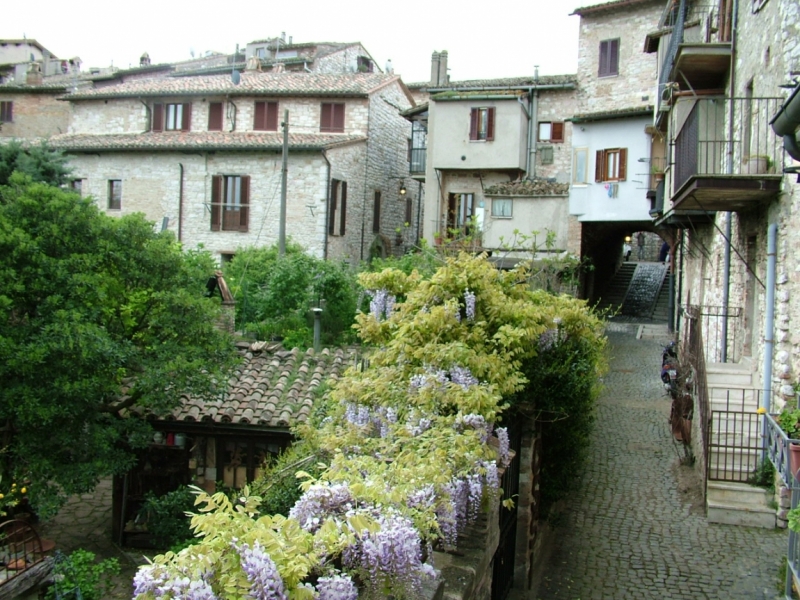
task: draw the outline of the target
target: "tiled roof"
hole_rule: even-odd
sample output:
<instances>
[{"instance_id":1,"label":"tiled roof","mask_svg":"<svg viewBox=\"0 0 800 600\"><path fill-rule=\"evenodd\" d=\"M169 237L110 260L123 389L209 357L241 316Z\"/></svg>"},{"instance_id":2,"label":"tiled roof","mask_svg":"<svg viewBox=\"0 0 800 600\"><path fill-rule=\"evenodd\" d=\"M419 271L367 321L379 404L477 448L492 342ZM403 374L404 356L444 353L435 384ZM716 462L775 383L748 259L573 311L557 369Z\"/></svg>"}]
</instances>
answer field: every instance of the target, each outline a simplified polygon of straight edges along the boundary
<instances>
[{"instance_id":1,"label":"tiled roof","mask_svg":"<svg viewBox=\"0 0 800 600\"><path fill-rule=\"evenodd\" d=\"M371 73L337 74L306 73L302 72L275 73L241 72L240 84L234 85L229 74L188 77L172 77L157 79L132 80L116 85L78 92L64 97L67 100L80 100L148 96L226 95L313 96L365 97L372 91L399 77L395 75Z\"/></svg>"},{"instance_id":2,"label":"tiled roof","mask_svg":"<svg viewBox=\"0 0 800 600\"><path fill-rule=\"evenodd\" d=\"M61 94L65 92L70 85L62 81L49 81L45 78L41 84L25 84L12 81L0 84L0 93L57 93Z\"/></svg>"},{"instance_id":3,"label":"tiled roof","mask_svg":"<svg viewBox=\"0 0 800 600\"><path fill-rule=\"evenodd\" d=\"M282 132L147 132L146 133L93 135L89 134L66 134L54 136L49 140L52 147L69 151L162 151L185 150L282 150ZM367 138L358 135L289 133L289 148L295 150L318 150L362 141Z\"/></svg>"},{"instance_id":4,"label":"tiled roof","mask_svg":"<svg viewBox=\"0 0 800 600\"><path fill-rule=\"evenodd\" d=\"M426 88L430 90L477 90L481 89L502 87L507 88L526 88L538 86L562 85L566 86L577 84L577 74L566 74L564 75L540 75L537 80L532 76L490 79L481 79L457 81L452 81L445 85L430 86L429 84L410 84L409 87L416 88Z\"/></svg>"},{"instance_id":5,"label":"tiled roof","mask_svg":"<svg viewBox=\"0 0 800 600\"><path fill-rule=\"evenodd\" d=\"M663 0L617 0L615 1L597 4L576 8L571 15L584 15L596 13L609 12L631 7L639 6L660 1L663 5Z\"/></svg>"},{"instance_id":6,"label":"tiled roof","mask_svg":"<svg viewBox=\"0 0 800 600\"><path fill-rule=\"evenodd\" d=\"M165 419L189 422L204 422L222 424L242 424L281 428L286 428L305 422L312 410L321 384L332 385L355 360L356 352L351 349L324 349L317 354L311 349L304 352L296 348L288 351L278 344L259 342L249 346L243 353L243 360L229 381L228 391L222 399L210 401L185 397L183 404Z\"/></svg>"},{"instance_id":7,"label":"tiled roof","mask_svg":"<svg viewBox=\"0 0 800 600\"><path fill-rule=\"evenodd\" d=\"M652 115L654 107L650 104L645 106L629 107L611 110L588 113L577 114L567 120L578 123L582 122L604 120L609 119L622 118L634 116L643 116Z\"/></svg>"},{"instance_id":8,"label":"tiled roof","mask_svg":"<svg viewBox=\"0 0 800 600\"><path fill-rule=\"evenodd\" d=\"M485 190L485 196L563 196L569 194L569 183L559 183L546 179L538 178L533 180L524 180L501 183L489 186Z\"/></svg>"}]
</instances>

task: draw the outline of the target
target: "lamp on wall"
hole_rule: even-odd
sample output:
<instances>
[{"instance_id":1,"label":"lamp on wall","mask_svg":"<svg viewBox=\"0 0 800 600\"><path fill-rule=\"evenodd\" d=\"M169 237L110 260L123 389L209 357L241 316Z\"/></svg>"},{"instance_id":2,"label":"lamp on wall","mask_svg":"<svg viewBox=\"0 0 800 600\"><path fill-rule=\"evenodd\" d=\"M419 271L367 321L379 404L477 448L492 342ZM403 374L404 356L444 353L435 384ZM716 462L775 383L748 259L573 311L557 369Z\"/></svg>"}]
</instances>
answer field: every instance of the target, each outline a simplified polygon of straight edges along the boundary
<instances>
[{"instance_id":1,"label":"lamp on wall","mask_svg":"<svg viewBox=\"0 0 800 600\"><path fill-rule=\"evenodd\" d=\"M401 185L399 192L400 196L405 196L407 192L405 185Z\"/></svg>"}]
</instances>

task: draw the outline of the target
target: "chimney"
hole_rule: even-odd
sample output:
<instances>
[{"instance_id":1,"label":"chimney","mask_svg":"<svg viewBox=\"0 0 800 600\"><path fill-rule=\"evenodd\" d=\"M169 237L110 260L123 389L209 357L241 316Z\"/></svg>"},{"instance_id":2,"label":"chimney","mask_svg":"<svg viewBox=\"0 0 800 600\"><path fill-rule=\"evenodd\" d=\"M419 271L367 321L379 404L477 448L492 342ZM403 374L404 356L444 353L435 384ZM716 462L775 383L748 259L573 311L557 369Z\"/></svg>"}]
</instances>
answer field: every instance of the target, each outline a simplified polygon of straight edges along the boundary
<instances>
[{"instance_id":1,"label":"chimney","mask_svg":"<svg viewBox=\"0 0 800 600\"><path fill-rule=\"evenodd\" d=\"M438 85L439 81L439 70L440 54L435 51L432 53L431 68L431 74L430 85L434 86Z\"/></svg>"},{"instance_id":2,"label":"chimney","mask_svg":"<svg viewBox=\"0 0 800 600\"><path fill-rule=\"evenodd\" d=\"M43 81L43 77L41 67L38 63L31 63L28 68L26 79L26 85L40 85Z\"/></svg>"},{"instance_id":3,"label":"chimney","mask_svg":"<svg viewBox=\"0 0 800 600\"><path fill-rule=\"evenodd\" d=\"M284 43L285 45L286 39L286 34L285 32L281 32L281 43Z\"/></svg>"},{"instance_id":4,"label":"chimney","mask_svg":"<svg viewBox=\"0 0 800 600\"><path fill-rule=\"evenodd\" d=\"M261 61L257 56L253 55L246 61L246 65L245 70L251 72L262 72Z\"/></svg>"},{"instance_id":5,"label":"chimney","mask_svg":"<svg viewBox=\"0 0 800 600\"><path fill-rule=\"evenodd\" d=\"M293 41L293 36L289 36L288 39L288 45L292 45Z\"/></svg>"},{"instance_id":6,"label":"chimney","mask_svg":"<svg viewBox=\"0 0 800 600\"><path fill-rule=\"evenodd\" d=\"M439 60L439 70L438 85L445 85L449 84L449 77L447 72L448 52L445 50L440 53Z\"/></svg>"},{"instance_id":7,"label":"chimney","mask_svg":"<svg viewBox=\"0 0 800 600\"><path fill-rule=\"evenodd\" d=\"M385 68L386 73L389 74L393 74L393 67L391 59L388 59Z\"/></svg>"},{"instance_id":8,"label":"chimney","mask_svg":"<svg viewBox=\"0 0 800 600\"><path fill-rule=\"evenodd\" d=\"M222 311L219 319L217 322L217 327L222 330L233 334L235 330L235 301L229 289L221 271L216 271L207 286L212 295L214 291L219 291L222 302Z\"/></svg>"}]
</instances>

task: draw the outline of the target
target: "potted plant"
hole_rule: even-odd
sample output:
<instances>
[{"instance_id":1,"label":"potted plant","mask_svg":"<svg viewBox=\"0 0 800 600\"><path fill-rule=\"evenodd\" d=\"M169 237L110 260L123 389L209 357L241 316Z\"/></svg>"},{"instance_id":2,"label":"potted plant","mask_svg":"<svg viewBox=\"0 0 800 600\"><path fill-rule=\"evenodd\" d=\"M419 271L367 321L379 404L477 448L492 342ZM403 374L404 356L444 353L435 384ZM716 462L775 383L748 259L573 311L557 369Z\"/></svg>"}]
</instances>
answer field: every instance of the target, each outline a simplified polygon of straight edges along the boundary
<instances>
[{"instance_id":1,"label":"potted plant","mask_svg":"<svg viewBox=\"0 0 800 600\"><path fill-rule=\"evenodd\" d=\"M743 158L743 174L763 174L770 173L773 165L772 158L768 155L748 155Z\"/></svg>"},{"instance_id":2,"label":"potted plant","mask_svg":"<svg viewBox=\"0 0 800 600\"><path fill-rule=\"evenodd\" d=\"M656 182L663 180L665 176L665 174L663 166L657 165L654 164L651 169L651 172Z\"/></svg>"},{"instance_id":3,"label":"potted plant","mask_svg":"<svg viewBox=\"0 0 800 600\"><path fill-rule=\"evenodd\" d=\"M800 467L800 444L796 442L800 439L800 408L786 406L776 418L778 424L790 440L789 449L789 454L790 468L793 475L797 478Z\"/></svg>"}]
</instances>

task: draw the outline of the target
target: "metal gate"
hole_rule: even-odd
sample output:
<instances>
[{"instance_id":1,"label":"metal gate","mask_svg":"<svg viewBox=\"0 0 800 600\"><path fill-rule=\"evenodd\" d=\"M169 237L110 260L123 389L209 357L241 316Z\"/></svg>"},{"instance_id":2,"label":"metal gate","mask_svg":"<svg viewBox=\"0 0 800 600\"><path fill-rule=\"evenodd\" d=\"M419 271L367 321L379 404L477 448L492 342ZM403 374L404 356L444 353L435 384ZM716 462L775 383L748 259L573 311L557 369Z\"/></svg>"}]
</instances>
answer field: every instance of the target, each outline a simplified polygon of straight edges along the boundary
<instances>
[{"instance_id":1,"label":"metal gate","mask_svg":"<svg viewBox=\"0 0 800 600\"><path fill-rule=\"evenodd\" d=\"M509 443L510 449L514 450L515 455L511 463L504 473L501 482L503 493L501 501L512 499L515 506L511 509L504 508L501 503L499 511L499 519L500 539L493 561L491 600L505 600L513 586L516 548L519 481L521 442L522 437L521 432L520 420L517 419L508 425Z\"/></svg>"}]
</instances>

